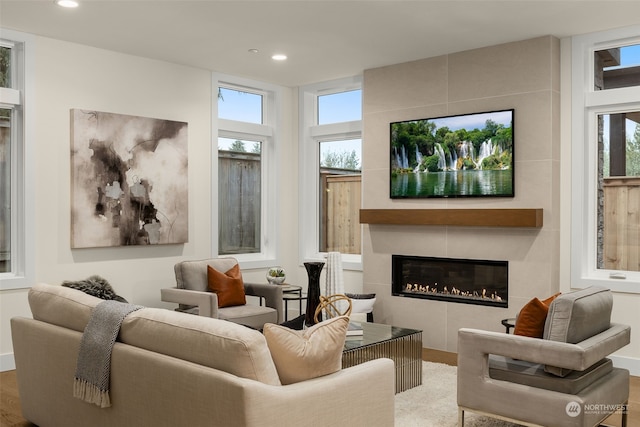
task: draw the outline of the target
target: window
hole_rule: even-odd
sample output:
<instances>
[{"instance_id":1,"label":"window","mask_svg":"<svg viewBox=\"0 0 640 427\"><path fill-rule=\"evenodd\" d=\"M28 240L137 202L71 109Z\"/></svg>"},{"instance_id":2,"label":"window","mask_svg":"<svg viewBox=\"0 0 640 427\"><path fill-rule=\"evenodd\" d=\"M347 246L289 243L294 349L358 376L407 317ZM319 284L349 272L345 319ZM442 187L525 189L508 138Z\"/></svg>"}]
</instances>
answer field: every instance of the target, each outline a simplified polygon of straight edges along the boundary
<instances>
[{"instance_id":1,"label":"window","mask_svg":"<svg viewBox=\"0 0 640 427\"><path fill-rule=\"evenodd\" d=\"M594 74L594 91L640 86L640 79L638 73L638 67L640 67L640 44L634 44L632 45L616 45L603 49L594 52L595 73Z\"/></svg>"},{"instance_id":2,"label":"window","mask_svg":"<svg viewBox=\"0 0 640 427\"><path fill-rule=\"evenodd\" d=\"M572 41L572 237L571 265L573 282L585 286L599 284L620 291L640 293L640 27L574 37Z\"/></svg>"},{"instance_id":3,"label":"window","mask_svg":"<svg viewBox=\"0 0 640 427\"><path fill-rule=\"evenodd\" d=\"M11 160L11 109L0 109L0 183L0 221L0 273L7 273L12 271L11 264L11 208L11 186L12 181L11 176L12 163Z\"/></svg>"},{"instance_id":4,"label":"window","mask_svg":"<svg viewBox=\"0 0 640 427\"><path fill-rule=\"evenodd\" d=\"M319 168L319 252L329 252L336 251L345 254L361 254L361 227L359 223L359 211L361 204L361 139L355 139L319 141L320 159Z\"/></svg>"},{"instance_id":5,"label":"window","mask_svg":"<svg viewBox=\"0 0 640 427\"><path fill-rule=\"evenodd\" d=\"M598 129L598 173L597 198L598 226L597 233L598 239L596 247L597 253L597 262L595 266L599 269L629 271L640 271L640 111L630 111L613 114L598 114L596 122Z\"/></svg>"},{"instance_id":6,"label":"window","mask_svg":"<svg viewBox=\"0 0 640 427\"><path fill-rule=\"evenodd\" d=\"M307 86L300 90L301 122L300 152L301 190L300 242L304 259L321 259L326 252L341 252L343 259L343 267L349 269L361 269L361 226L359 222L359 212L361 205L362 131L361 78L351 78Z\"/></svg>"},{"instance_id":7,"label":"window","mask_svg":"<svg viewBox=\"0 0 640 427\"><path fill-rule=\"evenodd\" d=\"M213 240L217 246L212 252L222 255L232 255L243 262L243 267L264 267L273 264L276 257L276 207L277 193L274 162L277 157L277 127L279 88L255 82L219 75L215 75L214 86L217 90L217 151L216 171L213 176L217 196L212 199L218 202L213 216L217 218L213 228L216 235Z\"/></svg>"},{"instance_id":8,"label":"window","mask_svg":"<svg viewBox=\"0 0 640 427\"><path fill-rule=\"evenodd\" d=\"M219 240L218 253L222 255L250 253L259 253L261 249L261 141L252 141L224 138L218 138L218 190Z\"/></svg>"},{"instance_id":9,"label":"window","mask_svg":"<svg viewBox=\"0 0 640 427\"><path fill-rule=\"evenodd\" d=\"M263 106L264 98L262 94L248 92L242 89L237 89L220 86L218 100L218 118L258 124L263 124Z\"/></svg>"},{"instance_id":10,"label":"window","mask_svg":"<svg viewBox=\"0 0 640 427\"><path fill-rule=\"evenodd\" d=\"M326 124L361 120L362 113L361 102L362 94L360 89L341 92L317 96L318 108L317 107L318 116L317 124L322 125Z\"/></svg>"},{"instance_id":11,"label":"window","mask_svg":"<svg viewBox=\"0 0 640 427\"><path fill-rule=\"evenodd\" d=\"M33 244L33 171L31 167L33 161L29 143L27 121L30 116L29 111L32 104L29 90L30 78L30 57L27 53L27 45L30 41L28 36L7 30L3 32L4 39L0 39L0 280L0 289L11 289L29 287L33 282L34 261Z\"/></svg>"}]
</instances>

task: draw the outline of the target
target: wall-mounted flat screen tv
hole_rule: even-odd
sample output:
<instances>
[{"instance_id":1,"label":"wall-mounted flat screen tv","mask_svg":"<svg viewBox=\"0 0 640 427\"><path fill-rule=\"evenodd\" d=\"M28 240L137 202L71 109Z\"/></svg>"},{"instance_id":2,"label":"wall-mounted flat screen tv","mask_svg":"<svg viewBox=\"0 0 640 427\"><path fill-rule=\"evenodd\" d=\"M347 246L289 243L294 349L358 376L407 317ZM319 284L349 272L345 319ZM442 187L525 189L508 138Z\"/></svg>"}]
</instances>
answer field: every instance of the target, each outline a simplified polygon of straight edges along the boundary
<instances>
[{"instance_id":1,"label":"wall-mounted flat screen tv","mask_svg":"<svg viewBox=\"0 0 640 427\"><path fill-rule=\"evenodd\" d=\"M390 123L390 198L435 198L458 197L514 197L514 109L505 110L450 116L429 118Z\"/></svg>"}]
</instances>

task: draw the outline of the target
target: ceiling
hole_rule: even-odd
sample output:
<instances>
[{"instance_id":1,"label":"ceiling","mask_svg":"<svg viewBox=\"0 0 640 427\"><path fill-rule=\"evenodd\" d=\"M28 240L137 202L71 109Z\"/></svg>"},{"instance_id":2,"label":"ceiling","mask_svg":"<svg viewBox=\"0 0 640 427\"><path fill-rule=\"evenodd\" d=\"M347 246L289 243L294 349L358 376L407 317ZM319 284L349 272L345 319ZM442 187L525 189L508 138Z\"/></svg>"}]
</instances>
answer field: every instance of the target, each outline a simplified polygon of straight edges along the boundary
<instances>
[{"instance_id":1,"label":"ceiling","mask_svg":"<svg viewBox=\"0 0 640 427\"><path fill-rule=\"evenodd\" d=\"M366 69L546 35L563 37L638 24L640 15L640 0L565 1L537 0L406 1L402 0L379 1L245 0L217 1L83 0L77 9L62 9L50 0L0 0L0 30L11 29L129 54L156 59L287 86L295 86L361 74ZM287 61L277 62L271 59L272 53L286 53ZM258 53L250 53L248 49L258 49Z\"/></svg>"}]
</instances>

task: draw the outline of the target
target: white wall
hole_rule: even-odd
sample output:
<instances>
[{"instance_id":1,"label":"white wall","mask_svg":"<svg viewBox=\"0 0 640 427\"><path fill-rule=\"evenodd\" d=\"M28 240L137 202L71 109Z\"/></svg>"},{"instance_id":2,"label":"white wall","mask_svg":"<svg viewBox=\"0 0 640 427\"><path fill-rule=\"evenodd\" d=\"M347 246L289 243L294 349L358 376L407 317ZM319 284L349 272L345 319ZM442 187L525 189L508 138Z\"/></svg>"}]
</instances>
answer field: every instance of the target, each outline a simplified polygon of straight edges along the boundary
<instances>
[{"instance_id":1,"label":"white wall","mask_svg":"<svg viewBox=\"0 0 640 427\"><path fill-rule=\"evenodd\" d=\"M33 137L31 142L35 145L36 253L36 281L58 284L65 280L83 279L93 274L102 275L126 299L141 304L159 306L159 288L172 285L172 265L181 257L203 257L210 253L210 204L209 189L210 127L211 81L209 72L150 60L45 38L35 38L34 51L35 70ZM188 122L189 154L189 243L181 245L70 250L70 111L73 107ZM10 340L9 320L13 315L30 316L26 297L27 289L0 293L2 303L0 352L4 366L13 349Z\"/></svg>"},{"instance_id":2,"label":"white wall","mask_svg":"<svg viewBox=\"0 0 640 427\"><path fill-rule=\"evenodd\" d=\"M36 282L59 284L65 280L79 280L97 273L107 279L119 294L131 302L148 306L171 308L175 306L160 302L160 289L175 284L173 265L181 259L199 259L211 256L211 213L215 206L210 197L211 185L210 169L213 156L211 145L211 74L209 70L202 70L35 36L34 52L35 68L35 115L34 122L36 210ZM188 122L189 178L189 242L183 245L82 249L70 250L70 112L72 108L87 109ZM297 230L297 197L288 197L297 194L297 146L291 135L297 134L297 92L285 88L283 111L284 121L283 138L279 143L284 144L278 178L281 191L279 222L286 230ZM0 292L0 370L14 369L9 320L15 316L31 316L27 301L27 289ZM289 282L306 285L306 274L298 262L297 233L285 232L279 236L279 262L289 273ZM265 281L265 270L243 271L246 280ZM360 283L356 274L355 283Z\"/></svg>"}]
</instances>

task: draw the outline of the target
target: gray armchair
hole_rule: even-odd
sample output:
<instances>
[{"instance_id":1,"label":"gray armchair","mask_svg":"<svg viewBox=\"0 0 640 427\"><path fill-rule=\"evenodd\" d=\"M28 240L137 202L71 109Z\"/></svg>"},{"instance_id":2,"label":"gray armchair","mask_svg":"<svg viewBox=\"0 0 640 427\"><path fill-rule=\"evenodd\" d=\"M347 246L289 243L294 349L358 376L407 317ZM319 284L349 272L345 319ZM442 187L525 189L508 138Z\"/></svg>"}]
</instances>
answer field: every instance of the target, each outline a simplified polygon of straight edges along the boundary
<instances>
[{"instance_id":1,"label":"gray armchair","mask_svg":"<svg viewBox=\"0 0 640 427\"><path fill-rule=\"evenodd\" d=\"M545 325L544 339L464 328L458 331L458 377L457 398L459 410L459 425L464 426L465 410L531 426L597 426L612 413L621 413L622 426L626 426L626 405L629 395L629 371L613 367L607 356L630 342L630 326L610 323L612 296L609 290L597 286L558 296L550 306Z\"/></svg>"},{"instance_id":2,"label":"gray armchair","mask_svg":"<svg viewBox=\"0 0 640 427\"><path fill-rule=\"evenodd\" d=\"M282 289L279 285L251 283L244 283L245 295L260 297L261 301L260 305L252 304L219 308L217 294L208 290L207 265L221 272L226 272L238 263L236 258L218 258L194 261L185 261L177 263L174 267L177 287L161 289L161 301L177 303L180 307L176 310L208 317L223 319L255 328L260 330L265 323L279 323L283 320L282 305ZM265 306L262 305L263 298Z\"/></svg>"}]
</instances>

